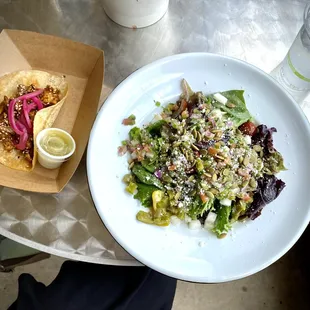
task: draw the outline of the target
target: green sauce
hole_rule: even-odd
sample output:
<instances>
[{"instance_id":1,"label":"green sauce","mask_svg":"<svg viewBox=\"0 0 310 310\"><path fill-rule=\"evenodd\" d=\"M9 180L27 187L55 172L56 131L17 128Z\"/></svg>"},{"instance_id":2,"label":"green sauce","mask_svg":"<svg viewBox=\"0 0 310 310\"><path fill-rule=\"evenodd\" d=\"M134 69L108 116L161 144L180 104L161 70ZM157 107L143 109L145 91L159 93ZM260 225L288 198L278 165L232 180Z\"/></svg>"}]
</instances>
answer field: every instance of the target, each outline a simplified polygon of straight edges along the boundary
<instances>
[{"instance_id":1,"label":"green sauce","mask_svg":"<svg viewBox=\"0 0 310 310\"><path fill-rule=\"evenodd\" d=\"M42 148L42 149L51 155L56 156L64 156L68 154L72 151L73 147L73 144L70 138L65 134L61 132L50 130L52 131L48 131L46 135L41 139L40 144Z\"/></svg>"}]
</instances>

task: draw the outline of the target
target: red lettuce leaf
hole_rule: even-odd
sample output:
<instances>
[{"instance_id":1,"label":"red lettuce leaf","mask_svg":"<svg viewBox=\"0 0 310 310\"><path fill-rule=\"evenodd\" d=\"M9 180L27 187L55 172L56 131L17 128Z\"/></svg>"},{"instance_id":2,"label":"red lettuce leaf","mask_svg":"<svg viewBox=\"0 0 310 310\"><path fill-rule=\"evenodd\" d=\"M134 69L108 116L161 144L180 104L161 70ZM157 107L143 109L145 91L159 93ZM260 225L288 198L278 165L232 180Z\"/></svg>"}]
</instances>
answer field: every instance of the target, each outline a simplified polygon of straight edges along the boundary
<instances>
[{"instance_id":1,"label":"red lettuce leaf","mask_svg":"<svg viewBox=\"0 0 310 310\"><path fill-rule=\"evenodd\" d=\"M264 152L264 155L267 155L276 151L273 145L273 136L272 138L273 133L277 132L277 129L273 127L269 128L265 125L259 125L256 129L256 131L252 137L252 144L255 145L259 145L263 148Z\"/></svg>"},{"instance_id":2,"label":"red lettuce leaf","mask_svg":"<svg viewBox=\"0 0 310 310\"><path fill-rule=\"evenodd\" d=\"M248 216L248 217L253 220L257 218L261 213L263 208L268 204L277 198L281 192L285 188L285 184L282 180L278 179L273 175L269 175L265 174L262 178L258 179L258 184L257 189L254 194L252 203L244 215Z\"/></svg>"}]
</instances>

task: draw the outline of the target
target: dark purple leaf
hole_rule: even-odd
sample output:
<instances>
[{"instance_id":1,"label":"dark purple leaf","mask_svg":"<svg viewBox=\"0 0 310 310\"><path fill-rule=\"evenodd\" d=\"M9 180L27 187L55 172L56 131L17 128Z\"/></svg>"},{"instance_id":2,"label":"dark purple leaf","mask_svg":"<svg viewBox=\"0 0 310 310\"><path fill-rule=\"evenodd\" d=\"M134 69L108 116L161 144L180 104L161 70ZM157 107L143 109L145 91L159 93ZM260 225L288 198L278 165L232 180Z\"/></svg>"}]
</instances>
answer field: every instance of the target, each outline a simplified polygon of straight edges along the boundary
<instances>
[{"instance_id":1,"label":"dark purple leaf","mask_svg":"<svg viewBox=\"0 0 310 310\"><path fill-rule=\"evenodd\" d=\"M264 175L262 178L258 179L258 185L253 197L253 202L247 211L245 215L249 217L249 218L253 220L258 217L261 213L262 209L268 204L277 198L285 186L285 183L281 180L272 175Z\"/></svg>"},{"instance_id":2,"label":"dark purple leaf","mask_svg":"<svg viewBox=\"0 0 310 310\"><path fill-rule=\"evenodd\" d=\"M273 139L272 134L278 131L273 127L269 128L265 125L259 125L256 130L256 131L252 137L252 144L255 145L259 145L263 148L264 152L264 155L267 155L276 151L273 145Z\"/></svg>"},{"instance_id":3,"label":"dark purple leaf","mask_svg":"<svg viewBox=\"0 0 310 310\"><path fill-rule=\"evenodd\" d=\"M189 113L189 116L191 116L193 112L194 108L196 108L198 106L201 99L201 95L200 93L196 93L194 94L190 97L190 98L188 102L187 108ZM190 118L187 118L187 122L191 121L190 120Z\"/></svg>"}]
</instances>

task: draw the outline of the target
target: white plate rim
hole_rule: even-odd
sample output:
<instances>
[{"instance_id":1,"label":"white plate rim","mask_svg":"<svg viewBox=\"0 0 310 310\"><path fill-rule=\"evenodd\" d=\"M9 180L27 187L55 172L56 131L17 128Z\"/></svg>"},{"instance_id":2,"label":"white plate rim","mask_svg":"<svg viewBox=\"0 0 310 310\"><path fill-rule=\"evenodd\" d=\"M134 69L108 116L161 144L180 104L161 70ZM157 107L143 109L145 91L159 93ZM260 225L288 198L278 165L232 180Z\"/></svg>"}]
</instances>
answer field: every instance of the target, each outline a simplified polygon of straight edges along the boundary
<instances>
[{"instance_id":1,"label":"white plate rim","mask_svg":"<svg viewBox=\"0 0 310 310\"><path fill-rule=\"evenodd\" d=\"M310 137L310 124L306 116L301 108L293 98L275 79L259 68L245 61L232 57L224 55L204 52L196 52L192 53L182 53L169 56L159 59L138 69L131 74L120 83L116 87L108 97L98 113L92 128L87 149L87 159L86 168L89 187L91 196L97 211L102 221L112 236L119 245L139 262L161 273L177 279L195 283L222 283L236 280L244 278L254 274L268 267L279 259L291 249L301 236L307 227L310 221L310 208L309 206L307 214L299 229L291 238L290 242L278 252L278 254L273 256L268 260L263 263L256 266L246 272L241 273L237 276L231 277L223 277L217 280L211 282L203 280L180 275L173 272L164 272L154 264L151 262L144 262L143 256L131 250L126 244L126 243L119 239L117 234L105 219L105 216L101 209L97 208L97 204L99 204L93 191L91 177L92 173L90 168L91 164L89 160L89 154L91 151L91 145L95 142L93 138L93 133L96 129L97 122L99 122L100 116L104 112L105 108L109 102L112 102L115 95L123 86L128 81L134 78L143 72L152 68L177 59L184 59L188 57L203 57L201 56L220 58L233 61L249 67L256 71L268 79L271 84L286 95L288 99L295 107L301 120L307 129L307 132ZM310 201L308 204L310 207Z\"/></svg>"}]
</instances>

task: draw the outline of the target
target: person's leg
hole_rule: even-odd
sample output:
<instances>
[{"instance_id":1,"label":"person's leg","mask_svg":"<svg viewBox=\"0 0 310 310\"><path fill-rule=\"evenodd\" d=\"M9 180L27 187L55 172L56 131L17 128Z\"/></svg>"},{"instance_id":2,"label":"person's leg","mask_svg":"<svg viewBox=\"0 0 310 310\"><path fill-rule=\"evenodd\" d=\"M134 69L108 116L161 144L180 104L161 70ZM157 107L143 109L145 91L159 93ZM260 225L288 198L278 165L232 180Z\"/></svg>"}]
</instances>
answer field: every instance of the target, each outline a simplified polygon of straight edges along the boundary
<instances>
[{"instance_id":1,"label":"person's leg","mask_svg":"<svg viewBox=\"0 0 310 310\"><path fill-rule=\"evenodd\" d=\"M42 296L45 292L46 286L42 283L37 282L31 275L27 274L23 274L19 277L18 282L19 289L18 293L18 297L14 304L9 308L9 310L11 309L15 310L16 309L40 309L41 305L40 297L39 299L38 296Z\"/></svg>"},{"instance_id":2,"label":"person's leg","mask_svg":"<svg viewBox=\"0 0 310 310\"><path fill-rule=\"evenodd\" d=\"M68 261L64 263L56 279L46 288L42 283L36 282L30 275L21 275L19 281L19 292L17 300L8 310L56 310L83 310L103 310L107 309L116 310L166 310L171 309L176 287L176 280L160 274L146 267L127 267L99 265Z\"/></svg>"}]
</instances>

